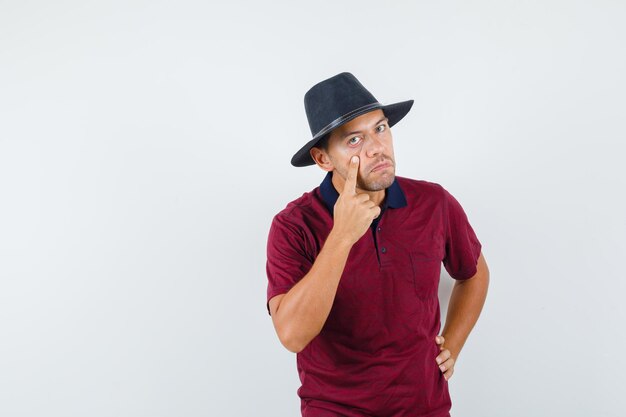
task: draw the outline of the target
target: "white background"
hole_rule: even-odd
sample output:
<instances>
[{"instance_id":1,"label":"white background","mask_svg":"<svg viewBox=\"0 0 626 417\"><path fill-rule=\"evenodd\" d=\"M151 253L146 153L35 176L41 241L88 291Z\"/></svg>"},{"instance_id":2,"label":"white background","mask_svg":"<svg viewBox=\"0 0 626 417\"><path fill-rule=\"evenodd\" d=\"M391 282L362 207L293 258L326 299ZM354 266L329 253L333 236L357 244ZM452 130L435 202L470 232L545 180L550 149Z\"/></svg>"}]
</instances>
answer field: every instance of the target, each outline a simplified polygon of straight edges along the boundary
<instances>
[{"instance_id":1,"label":"white background","mask_svg":"<svg viewBox=\"0 0 626 417\"><path fill-rule=\"evenodd\" d=\"M384 104L414 98L412 110L393 130L398 175L440 183L461 202L480 240L492 275L488 298L480 318L461 354L450 383L454 417L621 416L625 407L624 264L626 225L624 150L626 101L625 4L620 1L292 2L120 1L0 1L0 416L297 416L300 411L295 356L280 345L266 310L265 246L271 217L292 200L320 184L324 174L318 167L293 168L289 158L311 137L303 106L303 95L315 82L349 70ZM453 281L442 268L442 320Z\"/></svg>"}]
</instances>

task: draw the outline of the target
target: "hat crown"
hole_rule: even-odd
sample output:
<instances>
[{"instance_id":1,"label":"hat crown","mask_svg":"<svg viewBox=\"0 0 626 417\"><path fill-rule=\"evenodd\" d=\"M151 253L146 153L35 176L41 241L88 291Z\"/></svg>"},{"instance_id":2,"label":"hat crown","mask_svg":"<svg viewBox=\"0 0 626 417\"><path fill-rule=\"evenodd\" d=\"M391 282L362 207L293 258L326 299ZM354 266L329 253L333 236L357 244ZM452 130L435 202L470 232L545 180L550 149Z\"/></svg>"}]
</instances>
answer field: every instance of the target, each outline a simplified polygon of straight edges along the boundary
<instances>
[{"instance_id":1,"label":"hat crown","mask_svg":"<svg viewBox=\"0 0 626 417\"><path fill-rule=\"evenodd\" d=\"M311 132L314 137L324 134L331 130L335 121L350 113L369 105L373 107L380 106L377 100L359 81L354 75L348 72L343 72L316 84L307 91L304 97L305 110Z\"/></svg>"}]
</instances>

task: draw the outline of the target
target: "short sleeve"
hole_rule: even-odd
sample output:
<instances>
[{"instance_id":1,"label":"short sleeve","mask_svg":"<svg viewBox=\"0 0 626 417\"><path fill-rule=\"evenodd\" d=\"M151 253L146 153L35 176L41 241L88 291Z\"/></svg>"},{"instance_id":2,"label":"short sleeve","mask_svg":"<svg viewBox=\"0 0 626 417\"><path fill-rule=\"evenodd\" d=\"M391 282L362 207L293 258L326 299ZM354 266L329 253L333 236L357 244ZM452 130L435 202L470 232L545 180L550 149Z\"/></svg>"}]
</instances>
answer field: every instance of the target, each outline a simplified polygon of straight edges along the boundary
<instances>
[{"instance_id":1,"label":"short sleeve","mask_svg":"<svg viewBox=\"0 0 626 417\"><path fill-rule=\"evenodd\" d=\"M279 294L286 293L301 279L306 275L311 268L313 263L306 251L304 232L296 226L289 223L283 215L278 215L273 218L268 235L266 270L268 282L267 291L267 300L266 305L268 313L271 315L269 307L269 300Z\"/></svg>"},{"instance_id":2,"label":"short sleeve","mask_svg":"<svg viewBox=\"0 0 626 417\"><path fill-rule=\"evenodd\" d=\"M476 273L478 260L481 250L481 244L468 220L467 216L459 202L444 188L444 201L443 205L444 209L445 255L443 262L445 268L451 277L457 280L464 280L473 277Z\"/></svg>"}]
</instances>

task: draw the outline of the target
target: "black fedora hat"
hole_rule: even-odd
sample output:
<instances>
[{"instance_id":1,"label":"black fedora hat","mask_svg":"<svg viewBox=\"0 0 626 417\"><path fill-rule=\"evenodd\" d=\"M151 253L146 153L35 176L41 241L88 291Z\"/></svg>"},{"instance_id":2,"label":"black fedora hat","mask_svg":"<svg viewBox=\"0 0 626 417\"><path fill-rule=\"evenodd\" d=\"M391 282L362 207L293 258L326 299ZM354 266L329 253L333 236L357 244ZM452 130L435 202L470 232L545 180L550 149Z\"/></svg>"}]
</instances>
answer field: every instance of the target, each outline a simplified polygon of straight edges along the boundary
<instances>
[{"instance_id":1,"label":"black fedora hat","mask_svg":"<svg viewBox=\"0 0 626 417\"><path fill-rule=\"evenodd\" d=\"M386 105L382 105L357 79L354 75L348 72L343 72L316 84L307 91L304 98L305 109L311 132L313 136L303 147L294 154L291 160L291 164L296 167L301 167L315 164L308 151L318 143L323 137L334 129L363 114L380 108L388 119L389 128L401 120L409 111L413 104L414 100L409 100Z\"/></svg>"}]
</instances>

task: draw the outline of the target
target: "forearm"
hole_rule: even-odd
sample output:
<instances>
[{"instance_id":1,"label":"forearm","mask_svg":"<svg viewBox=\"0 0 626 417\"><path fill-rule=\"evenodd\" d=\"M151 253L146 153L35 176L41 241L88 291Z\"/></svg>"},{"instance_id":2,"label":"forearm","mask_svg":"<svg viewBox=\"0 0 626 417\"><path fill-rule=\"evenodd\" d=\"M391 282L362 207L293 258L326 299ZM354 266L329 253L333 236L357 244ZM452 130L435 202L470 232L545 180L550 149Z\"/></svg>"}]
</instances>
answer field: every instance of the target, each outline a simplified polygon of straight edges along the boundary
<instances>
[{"instance_id":1,"label":"forearm","mask_svg":"<svg viewBox=\"0 0 626 417\"><path fill-rule=\"evenodd\" d=\"M320 332L330 312L345 265L352 246L349 242L335 235L331 231L309 272L294 286L283 297L275 314L278 334L281 341L286 348L293 352L299 352Z\"/></svg>"},{"instance_id":2,"label":"forearm","mask_svg":"<svg viewBox=\"0 0 626 417\"><path fill-rule=\"evenodd\" d=\"M480 272L468 280L455 282L450 298L447 313L445 326L441 334L445 339L445 347L450 350L453 357L457 358L465 343L471 331L475 325L482 310L486 298L489 279L489 274L485 272Z\"/></svg>"}]
</instances>

